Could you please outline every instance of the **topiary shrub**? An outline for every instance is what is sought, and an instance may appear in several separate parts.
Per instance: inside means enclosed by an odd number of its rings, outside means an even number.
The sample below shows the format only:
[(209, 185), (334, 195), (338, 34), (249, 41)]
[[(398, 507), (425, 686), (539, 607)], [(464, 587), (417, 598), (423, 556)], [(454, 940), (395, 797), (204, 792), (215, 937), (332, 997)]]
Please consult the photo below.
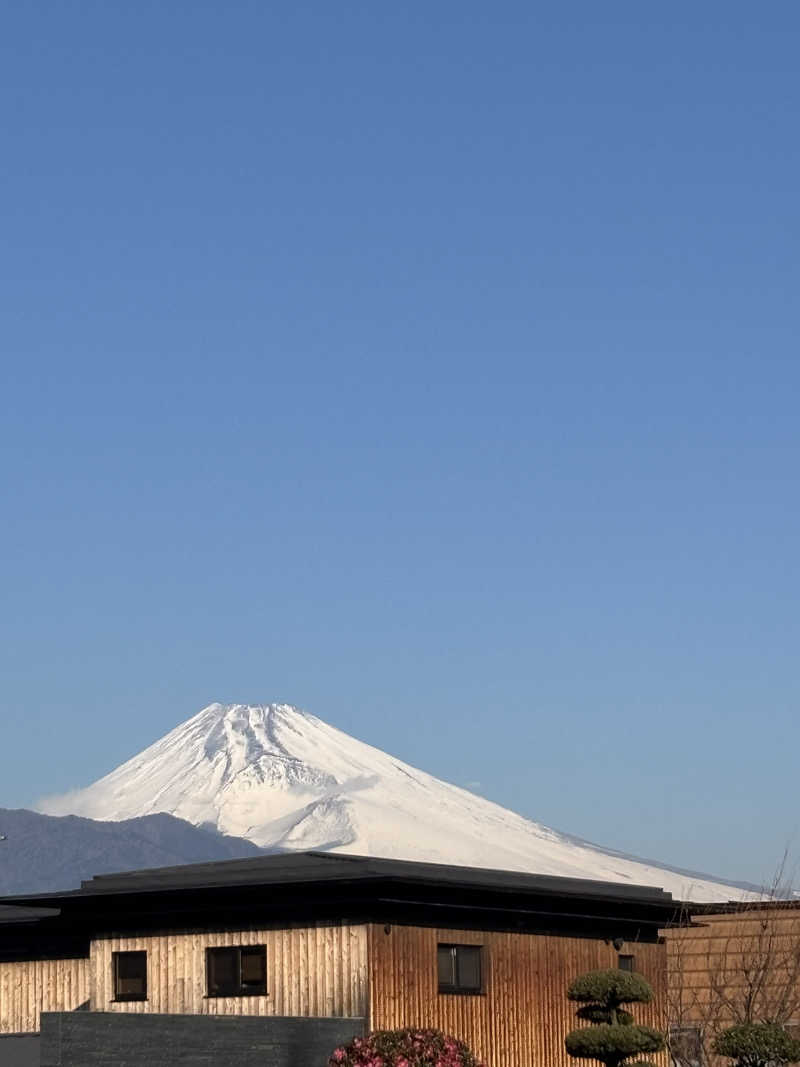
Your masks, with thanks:
[[(610, 1014), (608, 1009), (599, 1004), (585, 1004), (576, 1011), (576, 1018), (597, 1024), (608, 1023)], [(616, 1022), (620, 1025), (629, 1025), (633, 1024), (635, 1020), (633, 1015), (629, 1012), (619, 1007), (616, 1013)]]
[(712, 1050), (719, 1055), (734, 1060), (738, 1067), (766, 1067), (771, 1064), (777, 1067), (784, 1064), (800, 1062), (800, 1041), (793, 1038), (779, 1025), (765, 1023), (749, 1023), (730, 1027), (717, 1036), (712, 1043)]
[(329, 1060), (329, 1067), (484, 1067), (464, 1043), (435, 1029), (406, 1028), (397, 1030), (375, 1031), (364, 1037), (357, 1037), (348, 1045), (335, 1049)]
[[(597, 1060), (609, 1067), (617, 1067), (642, 1054), (660, 1052), (665, 1046), (663, 1035), (650, 1027), (634, 1024), (634, 1016), (622, 1008), (622, 1004), (649, 1003), (653, 998), (652, 989), (643, 977), (634, 973), (613, 969), (589, 972), (575, 979), (568, 988), (567, 995), (569, 999), (582, 1005), (576, 1012), (576, 1017), (593, 1025), (571, 1031), (565, 1038), (565, 1048), (572, 1058)], [(653, 1067), (646, 1060), (639, 1060), (627, 1067)]]
[(621, 1064), (626, 1060), (644, 1053), (654, 1053), (660, 1051), (664, 1046), (663, 1036), (657, 1031), (645, 1026), (597, 1024), (591, 1027), (575, 1030), (568, 1034), (565, 1043), (567, 1051), (573, 1058), (595, 1059), (605, 1064), (612, 1065)]
[(625, 1003), (648, 1003), (652, 1001), (653, 995), (651, 987), (641, 975), (628, 971), (609, 969), (589, 972), (574, 979), (568, 988), (568, 999), (589, 1005), (593, 1008), (603, 1009), (610, 1016), (605, 1021), (613, 1021), (609, 1014)]

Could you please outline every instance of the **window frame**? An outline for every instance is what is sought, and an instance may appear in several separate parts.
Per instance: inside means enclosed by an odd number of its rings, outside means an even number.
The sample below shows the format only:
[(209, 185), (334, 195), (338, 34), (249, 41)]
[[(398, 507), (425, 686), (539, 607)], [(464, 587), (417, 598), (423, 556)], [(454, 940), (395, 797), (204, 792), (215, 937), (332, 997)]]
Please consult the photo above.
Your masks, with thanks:
[[(479, 996), (485, 994), (485, 947), (481, 944), (470, 944), (447, 942), (438, 942), (436, 962), (437, 970), (437, 990), (439, 995)], [(478, 969), (478, 986), (466, 985), (460, 981), (458, 958), (458, 950), (476, 953)], [(440, 953), (445, 949), (450, 951), (453, 962), (453, 975), (455, 979), (455, 983), (442, 983), (439, 971)]]
[[(667, 1045), (670, 1062), (673, 1067), (702, 1067), (706, 1061), (702, 1030), (698, 1024), (669, 1024), (667, 1032)], [(688, 1055), (679, 1055), (677, 1046), (680, 1042), (684, 1042), (683, 1052), (688, 1051), (689, 1043), (693, 1044), (696, 1057)]]
[[(625, 954), (621, 953), (618, 954), (617, 969), (621, 970), (627, 973), (635, 973), (636, 967), (636, 955), (629, 953)], [(623, 960), (627, 962), (623, 967)]]
[[(230, 997), (267, 996), (267, 944), (256, 944), (254, 945), (217, 946), (206, 946), (206, 997), (212, 999)], [(226, 953), (235, 954), (234, 973), (239, 976), (237, 984), (229, 989), (217, 992), (212, 990), (212, 961), (215, 955), (221, 955)], [(242, 953), (257, 954), (263, 959), (263, 987), (253, 988), (252, 984), (248, 986), (244, 984), (243, 980)]]
[[(112, 953), (112, 967), (113, 1003), (139, 1002), (148, 1001), (148, 954), (146, 950), (120, 950)], [(120, 981), (119, 964), (122, 957), (144, 957), (143, 993), (125, 993), (120, 991), (119, 987)]]

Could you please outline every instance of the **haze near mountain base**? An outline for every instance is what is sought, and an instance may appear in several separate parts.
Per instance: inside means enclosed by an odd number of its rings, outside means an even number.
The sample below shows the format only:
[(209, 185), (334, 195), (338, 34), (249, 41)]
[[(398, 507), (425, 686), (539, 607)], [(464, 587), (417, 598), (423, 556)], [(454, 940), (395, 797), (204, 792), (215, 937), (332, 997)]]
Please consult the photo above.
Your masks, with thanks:
[(40, 802), (38, 810), (52, 814), (75, 814), (98, 820), (121, 820), (161, 812), (250, 841), (269, 850), (322, 850), (657, 886), (681, 899), (726, 900), (743, 896), (742, 887), (604, 849), (548, 828), (463, 789), (440, 780), (350, 736), (310, 714), (286, 704), (252, 706), (214, 703), (89, 787)]

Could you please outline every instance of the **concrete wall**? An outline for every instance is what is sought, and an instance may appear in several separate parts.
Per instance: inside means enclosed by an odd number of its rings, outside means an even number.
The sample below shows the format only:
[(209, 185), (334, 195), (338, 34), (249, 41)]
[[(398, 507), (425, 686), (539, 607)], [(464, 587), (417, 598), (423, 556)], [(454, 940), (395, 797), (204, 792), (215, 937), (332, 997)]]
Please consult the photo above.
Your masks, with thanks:
[(355, 1018), (298, 1018), (280, 1017), (169, 1015), (132, 1015), (94, 1013), (44, 1013), (42, 1017), (41, 1046), (41, 1067), (90, 1067), (101, 1064), (116, 1067), (220, 1067), (224, 1064), (235, 1064), (239, 1067), (325, 1067), (334, 1048), (364, 1031), (364, 1020)]
[(38, 1034), (12, 1035), (0, 1035), (0, 1066), (5, 1067), (40, 1067), (40, 1038)]

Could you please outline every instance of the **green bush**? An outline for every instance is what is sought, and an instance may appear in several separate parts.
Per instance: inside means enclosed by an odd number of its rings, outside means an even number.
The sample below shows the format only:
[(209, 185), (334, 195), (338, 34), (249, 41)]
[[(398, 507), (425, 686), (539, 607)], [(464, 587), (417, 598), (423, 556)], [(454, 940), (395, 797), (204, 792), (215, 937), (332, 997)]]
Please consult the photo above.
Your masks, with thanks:
[(664, 1046), (663, 1036), (657, 1031), (646, 1026), (598, 1024), (569, 1032), (565, 1041), (567, 1052), (575, 1058), (594, 1059), (606, 1064), (620, 1063), (632, 1056), (660, 1051)]
[(613, 969), (589, 972), (576, 978), (569, 986), (567, 995), (570, 1000), (585, 1003), (598, 1003), (610, 1008), (626, 1003), (649, 1003), (653, 997), (652, 989), (643, 977), (635, 973)]
[[(581, 1006), (576, 1012), (576, 1018), (596, 1024), (612, 1022), (612, 1009), (598, 1003), (592, 1003)], [(616, 1023), (622, 1025), (630, 1025), (634, 1023), (634, 1015), (619, 1007), (616, 1011)]]
[(775, 1024), (757, 1023), (750, 1023), (730, 1027), (717, 1036), (712, 1043), (713, 1051), (719, 1055), (734, 1060), (738, 1067), (778, 1067), (783, 1064), (800, 1062), (800, 1041), (793, 1038), (781, 1027)]
[(634, 1015), (622, 1008), (621, 1004), (648, 1003), (653, 999), (652, 989), (643, 977), (634, 973), (618, 970), (601, 970), (581, 975), (568, 986), (567, 998), (582, 1005), (576, 1011), (577, 1018), (591, 1024), (571, 1031), (565, 1038), (565, 1048), (572, 1058), (597, 1060), (608, 1067), (653, 1067), (647, 1060), (638, 1060), (633, 1064), (625, 1062), (644, 1053), (660, 1052), (665, 1046), (663, 1034), (649, 1027), (634, 1024)]

